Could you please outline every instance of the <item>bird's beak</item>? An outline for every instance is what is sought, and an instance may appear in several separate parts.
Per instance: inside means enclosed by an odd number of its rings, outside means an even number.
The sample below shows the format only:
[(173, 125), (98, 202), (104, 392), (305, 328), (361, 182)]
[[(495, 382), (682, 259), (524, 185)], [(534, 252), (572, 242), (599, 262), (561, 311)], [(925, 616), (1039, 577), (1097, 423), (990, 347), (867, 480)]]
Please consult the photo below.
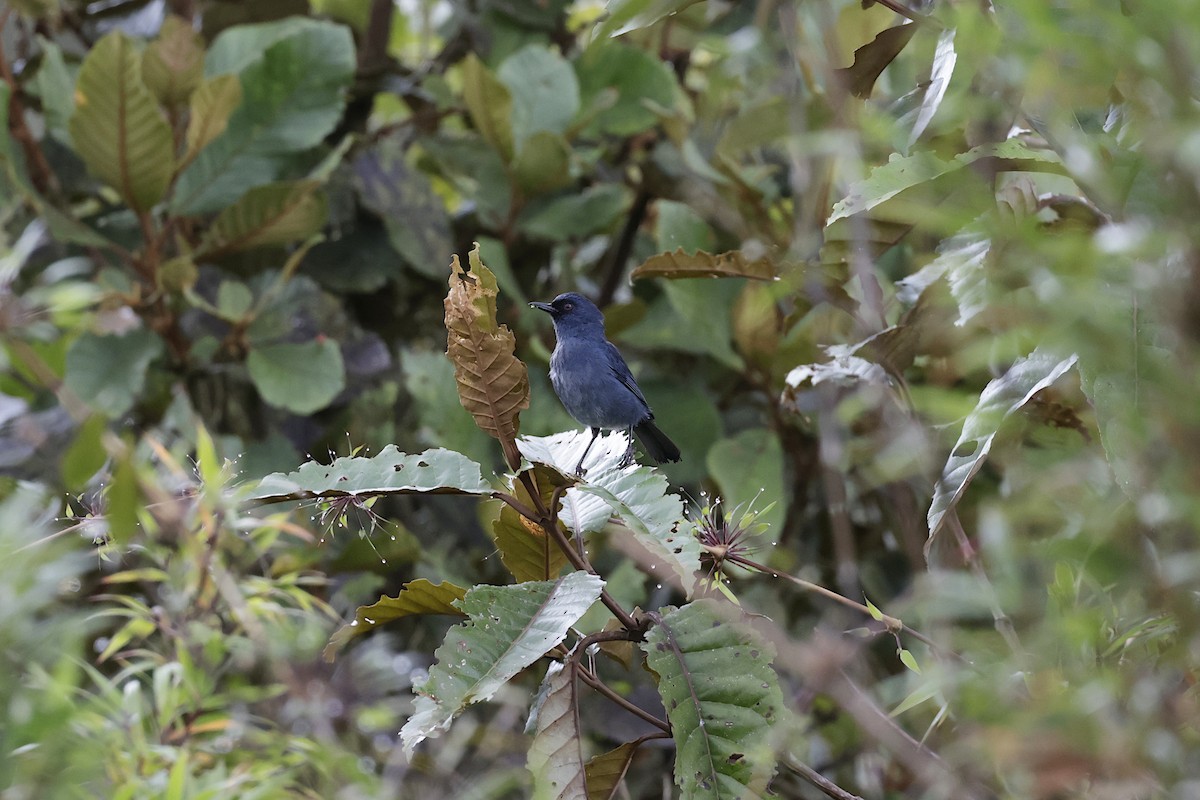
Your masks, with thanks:
[(529, 302), (530, 307), (549, 313), (553, 315), (555, 309), (551, 304), (543, 302)]

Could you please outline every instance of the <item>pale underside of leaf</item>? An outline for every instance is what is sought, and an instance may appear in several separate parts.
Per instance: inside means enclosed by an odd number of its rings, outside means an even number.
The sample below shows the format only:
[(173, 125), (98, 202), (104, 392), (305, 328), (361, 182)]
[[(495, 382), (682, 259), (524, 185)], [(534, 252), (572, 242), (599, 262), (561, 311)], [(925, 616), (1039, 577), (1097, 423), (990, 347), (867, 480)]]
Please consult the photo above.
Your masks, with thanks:
[(577, 694), (576, 662), (569, 657), (566, 664), (552, 663), (546, 675), (544, 697), (537, 715), (537, 730), (528, 754), (528, 766), (534, 778), (533, 800), (586, 800), (588, 792), (585, 776)]

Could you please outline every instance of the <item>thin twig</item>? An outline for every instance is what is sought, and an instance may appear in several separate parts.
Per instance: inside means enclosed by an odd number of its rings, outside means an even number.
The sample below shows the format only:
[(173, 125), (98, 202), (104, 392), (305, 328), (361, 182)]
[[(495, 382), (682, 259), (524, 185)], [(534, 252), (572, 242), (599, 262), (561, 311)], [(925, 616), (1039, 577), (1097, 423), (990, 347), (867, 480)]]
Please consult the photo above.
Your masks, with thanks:
[(783, 766), (795, 773), (818, 789), (827, 796), (836, 800), (864, 800), (860, 796), (850, 793), (812, 768), (787, 754), (782, 760)]
[(14, 9), (10, 6), (0, 12), (0, 76), (10, 88), (9, 109), (9, 121), (12, 137), (21, 144), (30, 168), (30, 178), (38, 191), (52, 195), (56, 195), (60, 192), (57, 178), (25, 122), (24, 108), (20, 99), (21, 89), (14, 76), (3, 47), (3, 34), (6, 30)]
[(578, 667), (579, 675), (589, 686), (627, 711), (659, 729), (669, 735), (671, 731), (669, 723), (655, 716), (635, 705), (609, 687), (592, 672), (581, 664)]

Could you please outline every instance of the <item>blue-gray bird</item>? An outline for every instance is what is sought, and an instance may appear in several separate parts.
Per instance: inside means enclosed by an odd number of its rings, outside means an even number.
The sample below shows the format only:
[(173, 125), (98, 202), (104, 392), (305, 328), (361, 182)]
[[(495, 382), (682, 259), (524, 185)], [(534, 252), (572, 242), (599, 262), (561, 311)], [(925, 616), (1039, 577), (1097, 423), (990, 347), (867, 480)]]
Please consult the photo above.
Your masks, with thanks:
[(576, 420), (591, 429), (592, 436), (575, 470), (578, 475), (584, 459), (601, 430), (622, 430), (637, 435), (647, 455), (657, 463), (680, 460), (680, 449), (653, 423), (655, 417), (618, 349), (606, 339), (603, 313), (587, 298), (571, 291), (560, 295), (550, 303), (538, 302), (530, 303), (531, 307), (547, 312), (552, 318), (557, 339), (550, 363), (550, 377), (554, 390), (568, 413)]

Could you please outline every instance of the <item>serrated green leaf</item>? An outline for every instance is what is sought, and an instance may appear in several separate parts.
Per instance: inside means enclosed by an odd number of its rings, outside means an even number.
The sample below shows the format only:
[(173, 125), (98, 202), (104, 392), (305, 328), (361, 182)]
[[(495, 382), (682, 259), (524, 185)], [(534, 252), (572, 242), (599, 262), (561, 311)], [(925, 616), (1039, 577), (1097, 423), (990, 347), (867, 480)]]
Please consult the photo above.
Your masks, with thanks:
[(329, 339), (323, 339), (302, 343), (285, 343), (251, 347), (246, 363), (250, 377), (263, 398), (268, 404), (300, 414), (309, 414), (325, 407), (336, 398), (345, 386), (345, 373), (340, 348), (337, 342)]
[(142, 391), (148, 366), (163, 350), (162, 340), (151, 331), (140, 328), (121, 335), (102, 335), (85, 333), (73, 342), (67, 353), (65, 380), (66, 387), (93, 408), (113, 419), (127, 412)]
[(357, 607), (354, 621), (342, 627), (332, 635), (322, 654), (325, 661), (332, 662), (338, 652), (356, 637), (371, 632), (382, 624), (410, 616), (435, 614), (462, 616), (463, 612), (453, 604), (463, 599), (466, 589), (445, 581), (435, 584), (425, 579), (419, 579), (404, 584), (396, 596), (383, 596), (374, 604)]
[(748, 625), (729, 618), (735, 611), (710, 600), (700, 600), (678, 609), (665, 608), (656, 616), (643, 645), (648, 666), (658, 676), (658, 690), (668, 714), (676, 744), (675, 781), (684, 799), (763, 796), (776, 764), (769, 734), (783, 710), (783, 699), (772, 664), (775, 649)]
[(511, 162), (514, 152), (514, 142), (512, 120), (512, 98), (508, 89), (478, 58), (475, 54), (471, 53), (463, 61), (461, 67), (463, 74), (463, 98), (473, 123), (480, 134), (500, 155), (505, 163)]
[(962, 432), (942, 471), (927, 515), (929, 534), (925, 547), (926, 556), (942, 527), (947, 513), (955, 507), (986, 460), (993, 442), (1004, 420), (1028, 403), (1039, 391), (1050, 386), (1077, 363), (1078, 357), (1073, 354), (1065, 358), (1037, 350), (1013, 364), (1004, 375), (988, 383), (981, 394), (977, 405), (964, 422)]
[(318, 182), (306, 180), (271, 184), (251, 189), (231, 206), (221, 212), (208, 230), (198, 249), (200, 256), (210, 256), (268, 246), (277, 246), (307, 239), (321, 229), (327, 219), (327, 202)]
[(204, 147), (178, 178), (172, 202), (173, 212), (186, 216), (215, 211), (229, 204), (250, 189), (277, 180), (296, 155), (320, 144), (341, 118), (346, 91), (353, 79), (355, 60), (352, 36), (347, 27), (328, 22), (293, 17), (278, 22), (239, 26), (225, 30), (216, 39), (206, 60), (206, 76), (234, 73), (241, 82), (242, 101), (229, 118), (225, 130)]
[(164, 194), (174, 170), (174, 151), (171, 130), (156, 101), (141, 79), (139, 57), (133, 42), (118, 30), (105, 36), (90, 50), (81, 67), (75, 90), (76, 107), (69, 123), (69, 129), (75, 149), (92, 174), (115, 189), (129, 206), (138, 211), (148, 211)]
[(204, 49), (203, 40), (189, 22), (178, 16), (170, 15), (164, 19), (158, 35), (142, 52), (142, 76), (146, 85), (162, 104), (170, 106), (184, 104), (202, 81), (204, 66)]
[(436, 653), (437, 662), (430, 670), (428, 681), (418, 687), (414, 713), (401, 729), (401, 739), (410, 758), (414, 747), (426, 738), (439, 735), (467, 705), (488, 699), (515, 675), (538, 660), (565, 639), (569, 629), (599, 597), (604, 582), (597, 576), (581, 571), (571, 573), (556, 581), (530, 582), (509, 586), (477, 586), (469, 591), (459, 606), (469, 617), (467, 622), (451, 629)]
[(421, 493), (491, 494), (491, 486), (482, 479), (480, 465), (456, 452), (438, 448), (415, 454), (404, 453), (390, 444), (373, 457), (342, 457), (327, 465), (310, 460), (292, 473), (274, 473), (263, 478), (248, 494), (247, 500), (266, 502), (317, 497), (324, 498)]
[(533, 776), (533, 800), (583, 800), (587, 797), (579, 716), (575, 662), (569, 659), (565, 666), (558, 662), (552, 662), (543, 683), (540, 706), (537, 710), (537, 729), (528, 753), (527, 766)]

